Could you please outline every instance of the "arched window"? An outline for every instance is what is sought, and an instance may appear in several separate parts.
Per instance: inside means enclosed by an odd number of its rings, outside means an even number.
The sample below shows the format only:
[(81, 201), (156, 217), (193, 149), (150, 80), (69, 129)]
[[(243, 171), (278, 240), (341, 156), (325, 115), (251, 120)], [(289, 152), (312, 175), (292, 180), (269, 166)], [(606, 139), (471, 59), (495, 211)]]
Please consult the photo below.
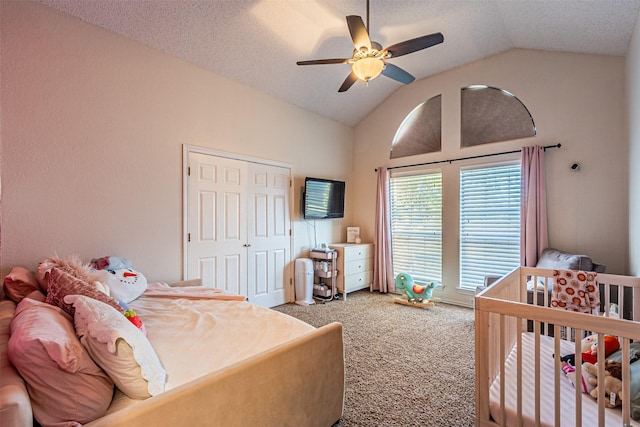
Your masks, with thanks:
[(437, 95), (420, 104), (409, 113), (397, 130), (392, 143), (390, 158), (396, 158), (434, 152), (441, 151), (441, 95)]
[(535, 136), (536, 132), (535, 124), (529, 111), (526, 107), (516, 96), (505, 90), (484, 85), (473, 85), (461, 89), (461, 147), (469, 147), (489, 143)]

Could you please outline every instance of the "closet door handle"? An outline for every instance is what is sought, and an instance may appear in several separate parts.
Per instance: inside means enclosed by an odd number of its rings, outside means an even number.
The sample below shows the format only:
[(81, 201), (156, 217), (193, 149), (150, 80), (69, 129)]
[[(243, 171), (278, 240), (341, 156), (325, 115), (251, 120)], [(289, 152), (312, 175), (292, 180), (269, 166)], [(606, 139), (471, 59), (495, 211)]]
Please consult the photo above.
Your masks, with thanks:
[(245, 244), (242, 246), (246, 247), (250, 247), (252, 245), (248, 244)]

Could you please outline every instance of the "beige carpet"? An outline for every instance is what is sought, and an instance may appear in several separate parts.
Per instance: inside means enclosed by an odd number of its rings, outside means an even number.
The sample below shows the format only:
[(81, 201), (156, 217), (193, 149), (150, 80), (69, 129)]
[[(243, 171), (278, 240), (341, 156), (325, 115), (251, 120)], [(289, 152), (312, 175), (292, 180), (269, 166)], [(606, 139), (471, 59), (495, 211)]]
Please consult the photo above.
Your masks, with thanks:
[(472, 309), (443, 304), (423, 309), (392, 303), (394, 296), (365, 290), (349, 294), (346, 301), (338, 300), (306, 307), (293, 304), (279, 306), (274, 309), (300, 319), (316, 327), (335, 321), (343, 323), (346, 365), (346, 388), (344, 416), (336, 426), (344, 427), (353, 426), (474, 426), (474, 314)]

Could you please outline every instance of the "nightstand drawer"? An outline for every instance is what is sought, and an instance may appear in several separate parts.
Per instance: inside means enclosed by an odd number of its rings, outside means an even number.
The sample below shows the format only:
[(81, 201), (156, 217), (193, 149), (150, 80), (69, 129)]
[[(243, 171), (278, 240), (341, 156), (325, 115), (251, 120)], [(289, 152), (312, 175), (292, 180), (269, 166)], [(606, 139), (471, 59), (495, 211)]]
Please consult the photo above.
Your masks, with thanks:
[(344, 247), (344, 260), (352, 260), (365, 259), (373, 257), (373, 245), (355, 245), (353, 246), (348, 246)]
[(370, 270), (364, 272), (347, 276), (344, 277), (344, 284), (346, 292), (351, 292), (351, 291), (365, 288), (370, 286), (372, 282), (373, 276), (373, 272)]
[(368, 270), (372, 270), (373, 262), (372, 258), (367, 258), (365, 259), (359, 259), (351, 261), (344, 262), (344, 275), (346, 276), (363, 272)]

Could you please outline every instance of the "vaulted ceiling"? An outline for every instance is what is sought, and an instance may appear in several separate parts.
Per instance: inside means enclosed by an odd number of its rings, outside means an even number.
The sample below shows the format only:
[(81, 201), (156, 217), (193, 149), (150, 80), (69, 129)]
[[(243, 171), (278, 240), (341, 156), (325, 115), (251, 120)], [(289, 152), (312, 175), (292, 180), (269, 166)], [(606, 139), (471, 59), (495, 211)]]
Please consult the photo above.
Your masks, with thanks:
[[(49, 6), (234, 80), (278, 97), (296, 105), (353, 126), (402, 85), (381, 75), (367, 84), (359, 81), (345, 93), (338, 93), (338, 89), (351, 70), (347, 64), (296, 66), (298, 60), (352, 57), (353, 46), (345, 19), (346, 15), (360, 15), (366, 23), (366, 0), (210, 0), (198, 1), (176, 0), (37, 0)], [(423, 35), (442, 32), (445, 43), (388, 61), (419, 79), (514, 48), (522, 48), (625, 56), (640, 8), (639, 0), (370, 0), (370, 37), (384, 47)]]

